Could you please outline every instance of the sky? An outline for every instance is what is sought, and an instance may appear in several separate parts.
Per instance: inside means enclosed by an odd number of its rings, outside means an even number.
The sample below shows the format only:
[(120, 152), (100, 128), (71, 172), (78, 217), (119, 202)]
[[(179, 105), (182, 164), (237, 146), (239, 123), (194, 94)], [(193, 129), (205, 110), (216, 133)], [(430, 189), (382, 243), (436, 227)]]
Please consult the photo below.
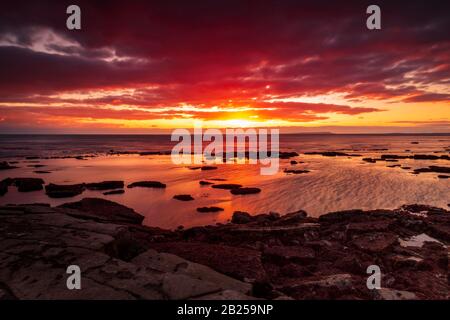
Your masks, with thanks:
[[(221, 1), (19, 1), (3, 1), (0, 13), (0, 133), (166, 133), (176, 128), (209, 127), (275, 127), (287, 132), (380, 133), (403, 132), (450, 132), (450, 1), (283, 1)], [(81, 9), (81, 30), (67, 30), (66, 25), (66, 7), (76, 3)], [(381, 30), (368, 30), (366, 26), (366, 7), (377, 3), (381, 9)]]

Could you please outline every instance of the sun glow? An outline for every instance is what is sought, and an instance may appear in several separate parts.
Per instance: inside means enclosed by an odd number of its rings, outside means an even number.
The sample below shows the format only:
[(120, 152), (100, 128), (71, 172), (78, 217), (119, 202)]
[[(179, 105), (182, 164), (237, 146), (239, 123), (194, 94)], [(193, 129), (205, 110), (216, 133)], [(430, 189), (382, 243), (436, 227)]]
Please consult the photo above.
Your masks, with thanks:
[(227, 127), (240, 127), (245, 128), (254, 126), (254, 123), (251, 121), (240, 119), (233, 119), (231, 120), (227, 120), (223, 121), (225, 122)]

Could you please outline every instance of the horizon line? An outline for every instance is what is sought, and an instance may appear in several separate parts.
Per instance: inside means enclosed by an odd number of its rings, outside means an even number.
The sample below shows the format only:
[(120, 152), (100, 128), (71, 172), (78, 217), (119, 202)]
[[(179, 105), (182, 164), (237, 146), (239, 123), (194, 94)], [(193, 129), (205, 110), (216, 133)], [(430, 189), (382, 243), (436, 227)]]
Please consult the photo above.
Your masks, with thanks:
[[(286, 132), (284, 133), (280, 133), (280, 135), (412, 135), (443, 136), (450, 136), (450, 132), (391, 132), (369, 133), (358, 132), (356, 133), (344, 133), (322, 132)], [(61, 136), (65, 135), (80, 136), (96, 135), (103, 136), (134, 136), (146, 136), (144, 135), (153, 136), (170, 136), (172, 133), (0, 133), (0, 136), (6, 136), (21, 135), (25, 136), (48, 135)], [(245, 130), (252, 128), (241, 128)]]

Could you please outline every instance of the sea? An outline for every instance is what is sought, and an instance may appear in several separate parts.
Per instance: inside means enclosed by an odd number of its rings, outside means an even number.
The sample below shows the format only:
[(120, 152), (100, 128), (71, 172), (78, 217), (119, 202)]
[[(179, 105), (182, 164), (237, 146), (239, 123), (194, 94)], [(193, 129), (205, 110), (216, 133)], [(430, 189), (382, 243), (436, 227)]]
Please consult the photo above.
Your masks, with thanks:
[[(420, 203), (448, 209), (450, 204), (450, 179), (442, 178), (446, 174), (430, 173), (415, 174), (412, 170), (432, 166), (450, 167), (449, 161), (444, 159), (428, 160), (401, 159), (397, 162), (378, 161), (371, 163), (361, 160), (366, 157), (379, 158), (384, 154), (406, 155), (423, 154), (442, 156), (450, 154), (450, 134), (431, 135), (385, 134), (281, 134), (280, 139), (280, 151), (296, 151), (300, 156), (289, 159), (281, 159), (279, 170), (273, 175), (261, 175), (260, 165), (240, 161), (224, 164), (217, 164), (215, 170), (193, 170), (192, 165), (174, 163), (168, 154), (175, 144), (169, 135), (0, 135), (0, 161), (12, 162), (16, 169), (0, 170), (0, 179), (22, 177), (38, 177), (44, 179), (45, 183), (66, 184), (97, 182), (109, 180), (123, 180), (126, 185), (138, 181), (159, 181), (167, 185), (166, 189), (125, 188), (125, 194), (103, 195), (102, 191), (85, 191), (80, 195), (71, 198), (53, 199), (48, 197), (43, 190), (24, 193), (19, 192), (12, 185), (4, 196), (0, 196), (0, 205), (28, 203), (47, 203), (54, 205), (77, 201), (87, 197), (100, 197), (128, 206), (145, 216), (144, 224), (168, 229), (225, 223), (230, 220), (234, 211), (245, 211), (251, 214), (275, 212), (282, 214), (302, 210), (315, 217), (334, 211), (357, 209), (394, 209), (406, 204)], [(233, 183), (262, 189), (260, 193), (249, 195), (232, 195), (229, 190), (215, 189), (208, 185), (200, 185), (199, 180), (208, 180), (214, 183)], [(332, 151), (347, 153), (351, 156), (329, 157), (317, 154), (304, 153)], [(212, 213), (198, 213), (197, 208), (211, 206), (221, 207), (223, 211)], [(176, 194), (190, 194), (195, 200), (186, 202), (173, 199)], [(310, 172), (299, 174), (285, 173), (285, 169), (306, 170)], [(152, 152), (160, 152), (164, 154), (148, 154)], [(291, 160), (295, 160), (298, 164), (291, 164)]]

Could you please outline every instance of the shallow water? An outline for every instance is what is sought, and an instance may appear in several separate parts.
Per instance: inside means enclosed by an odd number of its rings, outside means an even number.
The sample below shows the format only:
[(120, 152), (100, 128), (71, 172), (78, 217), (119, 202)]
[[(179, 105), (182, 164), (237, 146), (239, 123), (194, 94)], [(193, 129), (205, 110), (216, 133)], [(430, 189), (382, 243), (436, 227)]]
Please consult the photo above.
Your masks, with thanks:
[[(279, 173), (272, 176), (260, 176), (258, 165), (240, 164), (218, 164), (218, 169), (209, 171), (191, 170), (185, 165), (174, 165), (169, 156), (103, 155), (86, 160), (66, 159), (38, 159), (39, 163), (33, 163), (19, 155), (6, 154), (0, 139), (0, 149), (8, 160), (18, 160), (18, 169), (0, 171), (0, 179), (8, 177), (42, 177), (46, 183), (66, 184), (112, 180), (124, 180), (125, 184), (145, 180), (156, 180), (168, 184), (166, 189), (133, 188), (125, 190), (125, 194), (104, 196), (101, 191), (86, 191), (77, 197), (60, 199), (49, 199), (43, 191), (20, 193), (12, 186), (8, 193), (0, 199), (0, 204), (44, 202), (56, 205), (79, 200), (86, 197), (102, 197), (129, 206), (145, 216), (144, 224), (166, 228), (175, 228), (180, 225), (187, 226), (202, 225), (227, 221), (235, 210), (245, 211), (255, 214), (273, 211), (283, 214), (301, 209), (305, 210), (313, 217), (332, 211), (351, 209), (392, 209), (404, 204), (419, 203), (446, 208), (450, 200), (450, 179), (438, 179), (436, 173), (422, 173), (416, 176), (400, 168), (388, 168), (387, 165), (398, 164), (414, 169), (432, 165), (449, 166), (449, 160), (400, 160), (396, 163), (368, 163), (361, 161), (362, 157), (325, 157), (318, 155), (301, 155), (294, 160), (305, 162), (291, 167), (290, 160), (281, 160)], [(410, 149), (412, 154), (434, 154), (448, 154), (444, 149), (450, 145), (450, 137), (432, 137), (388, 136), (375, 138), (371, 136), (331, 137), (309, 136), (290, 136), (282, 138), (281, 150), (311, 151), (324, 150), (352, 150), (365, 156), (378, 157), (382, 154), (404, 154), (406, 149)], [(52, 154), (76, 154), (101, 152), (100, 149), (128, 150), (129, 146), (115, 140), (106, 146), (102, 145), (96, 151), (94, 143), (79, 144), (75, 152), (68, 152), (66, 139), (58, 143), (41, 142), (34, 144), (30, 138), (27, 143), (22, 143), (22, 148), (34, 154), (39, 153), (36, 144), (47, 154), (46, 143), (52, 144)], [(237, 183), (247, 186), (254, 186), (263, 189), (260, 194), (239, 196), (233, 195), (227, 190), (214, 189), (209, 186), (200, 186), (198, 181), (216, 178), (226, 179), (226, 183)], [(121, 139), (131, 141), (136, 151), (155, 150), (171, 146), (159, 142), (150, 149), (147, 143), (136, 143), (136, 137), (125, 137)], [(225, 209), (221, 213), (197, 213), (196, 208), (204, 206), (217, 206)], [(311, 173), (296, 175), (283, 173), (283, 168), (308, 169)], [(187, 202), (171, 199), (176, 194), (191, 194), (196, 200)], [(50, 174), (35, 174), (35, 170), (49, 170)], [(41, 168), (26, 167), (35, 164), (46, 165)], [(389, 148), (389, 151), (371, 151), (378, 148)], [(66, 149), (61, 150), (61, 143), (66, 144)], [(420, 141), (417, 145), (410, 141)], [(114, 144), (116, 148), (108, 148)]]

